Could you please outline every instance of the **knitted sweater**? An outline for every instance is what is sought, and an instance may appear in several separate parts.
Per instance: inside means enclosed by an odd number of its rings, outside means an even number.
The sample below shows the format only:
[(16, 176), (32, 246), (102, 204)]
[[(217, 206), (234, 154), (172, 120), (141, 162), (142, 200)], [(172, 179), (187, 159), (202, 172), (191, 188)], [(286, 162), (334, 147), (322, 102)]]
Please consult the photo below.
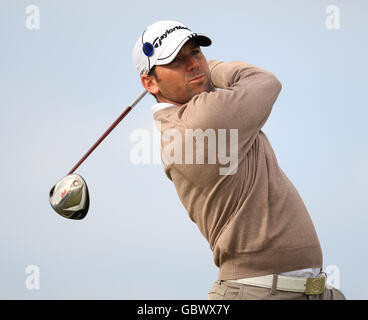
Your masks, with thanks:
[[(219, 280), (234, 279), (278, 273), (307, 268), (322, 268), (322, 250), (312, 220), (297, 190), (279, 166), (276, 157), (267, 137), (261, 129), (265, 123), (281, 90), (281, 83), (272, 73), (246, 63), (238, 62), (225, 63), (213, 60), (209, 62), (211, 82), (216, 89), (196, 95), (187, 103), (179, 106), (160, 104), (154, 113), (154, 118), (161, 132), (161, 156), (166, 174), (173, 182), (179, 197), (192, 221), (196, 223), (200, 231), (208, 241), (213, 252), (215, 264), (219, 267)], [(196, 148), (203, 150), (197, 154)]]

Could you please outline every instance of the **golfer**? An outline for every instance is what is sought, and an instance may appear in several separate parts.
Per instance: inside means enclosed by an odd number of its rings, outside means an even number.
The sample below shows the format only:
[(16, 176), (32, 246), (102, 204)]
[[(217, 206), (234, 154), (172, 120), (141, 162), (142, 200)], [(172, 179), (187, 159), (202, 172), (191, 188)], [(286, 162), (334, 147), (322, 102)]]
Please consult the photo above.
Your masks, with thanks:
[(133, 51), (133, 60), (144, 88), (155, 97), (158, 103), (152, 107), (154, 119), (161, 132), (161, 155), (166, 175), (174, 184), (179, 197), (188, 213), (210, 245), (219, 274), (208, 294), (209, 299), (345, 299), (344, 295), (337, 289), (326, 284), (326, 275), (323, 271), (322, 250), (312, 220), (297, 190), (279, 166), (273, 150), (262, 128), (268, 118), (281, 89), (281, 83), (272, 73), (244, 62), (207, 61), (200, 47), (211, 46), (211, 40), (205, 35), (193, 32), (182, 23), (174, 21), (159, 21), (149, 26), (139, 37)]

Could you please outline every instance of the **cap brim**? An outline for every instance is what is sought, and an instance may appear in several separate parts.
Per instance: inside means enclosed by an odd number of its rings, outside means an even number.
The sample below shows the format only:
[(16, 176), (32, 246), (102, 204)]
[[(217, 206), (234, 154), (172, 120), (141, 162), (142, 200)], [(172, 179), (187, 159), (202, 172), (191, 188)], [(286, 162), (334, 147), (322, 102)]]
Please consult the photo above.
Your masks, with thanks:
[(213, 43), (212, 42), (210, 38), (202, 34), (195, 33), (191, 33), (193, 34), (188, 35), (181, 39), (179, 37), (178, 41), (171, 43), (170, 44), (162, 53), (160, 58), (156, 61), (155, 65), (162, 65), (169, 64), (173, 60), (184, 45), (188, 40), (193, 40), (198, 43), (199, 46), (209, 46)]

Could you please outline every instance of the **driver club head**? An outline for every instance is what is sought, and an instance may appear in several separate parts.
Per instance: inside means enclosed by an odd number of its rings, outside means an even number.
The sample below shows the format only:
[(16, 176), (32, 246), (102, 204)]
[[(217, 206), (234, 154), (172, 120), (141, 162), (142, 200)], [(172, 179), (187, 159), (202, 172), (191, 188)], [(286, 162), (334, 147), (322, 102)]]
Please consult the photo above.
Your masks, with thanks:
[(80, 175), (76, 174), (69, 174), (56, 183), (51, 189), (49, 195), (49, 201), (53, 209), (59, 214), (65, 218), (78, 220), (83, 219), (86, 215), (88, 211), (89, 207), (89, 194), (86, 182), (84, 180)]

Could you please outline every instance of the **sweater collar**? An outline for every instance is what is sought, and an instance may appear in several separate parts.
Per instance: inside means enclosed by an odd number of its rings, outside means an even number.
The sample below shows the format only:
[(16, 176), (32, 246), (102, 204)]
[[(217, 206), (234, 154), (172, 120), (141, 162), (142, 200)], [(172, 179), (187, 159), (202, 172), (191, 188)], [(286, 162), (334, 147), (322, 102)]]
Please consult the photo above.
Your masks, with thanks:
[(175, 106), (176, 105), (174, 105), (170, 103), (158, 103), (152, 106), (152, 112), (154, 113), (162, 109)]
[[(152, 112), (154, 113), (162, 109), (175, 106), (174, 104), (168, 103), (158, 103), (154, 105), (150, 108), (152, 108)], [(222, 91), (222, 90), (226, 91), (230, 91), (229, 89), (215, 88), (216, 91)]]

